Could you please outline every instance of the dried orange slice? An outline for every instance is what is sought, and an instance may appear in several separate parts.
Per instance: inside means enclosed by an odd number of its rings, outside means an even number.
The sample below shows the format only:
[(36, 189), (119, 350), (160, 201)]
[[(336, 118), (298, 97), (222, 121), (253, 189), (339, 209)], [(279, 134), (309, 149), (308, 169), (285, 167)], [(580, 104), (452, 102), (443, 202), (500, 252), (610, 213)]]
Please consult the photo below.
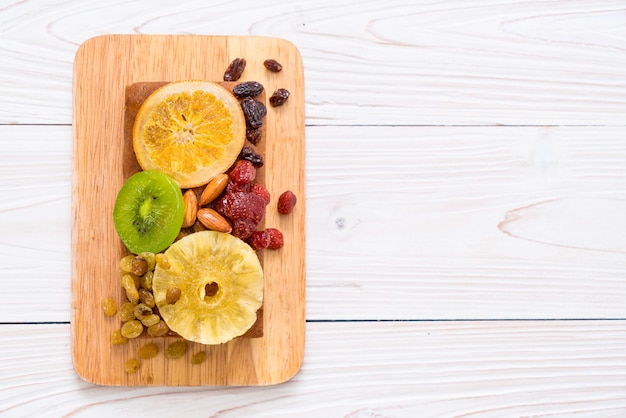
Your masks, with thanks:
[(244, 144), (246, 127), (243, 112), (237, 99), (226, 89), (218, 84), (204, 81), (181, 81), (167, 84), (153, 92), (142, 104), (137, 114), (133, 129), (133, 146), (137, 160), (144, 170), (159, 170), (173, 178), (181, 188), (189, 188), (206, 184), (217, 175), (226, 171), (236, 159)]

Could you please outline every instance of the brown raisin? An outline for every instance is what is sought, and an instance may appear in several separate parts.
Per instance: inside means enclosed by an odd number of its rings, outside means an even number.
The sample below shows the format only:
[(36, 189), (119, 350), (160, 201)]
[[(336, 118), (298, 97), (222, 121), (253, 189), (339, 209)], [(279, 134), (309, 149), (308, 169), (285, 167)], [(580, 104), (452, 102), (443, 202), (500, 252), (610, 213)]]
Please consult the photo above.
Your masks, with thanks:
[(246, 160), (250, 162), (256, 168), (262, 167), (264, 163), (261, 155), (257, 154), (253, 148), (249, 146), (244, 146), (240, 152), (239, 159)]
[(247, 97), (242, 100), (241, 105), (246, 121), (247, 126), (249, 129), (253, 129), (260, 128), (263, 123), (263, 118), (267, 115), (267, 110), (264, 104), (259, 101), (249, 97)]
[(141, 276), (145, 274), (148, 270), (148, 262), (141, 256), (137, 256), (132, 259), (131, 264), (131, 273), (132, 273), (137, 276)]
[(268, 59), (264, 61), (264, 66), (270, 71), (274, 72), (278, 72), (282, 70), (282, 65), (275, 60), (273, 59)]
[(166, 300), (167, 304), (174, 304), (180, 299), (182, 292), (180, 291), (182, 290), (177, 287), (170, 287), (166, 292)]
[(246, 138), (251, 144), (256, 145), (261, 141), (262, 137), (262, 131), (259, 127), (255, 129), (248, 129), (246, 133)]
[(254, 97), (259, 95), (264, 89), (263, 85), (255, 81), (247, 81), (237, 85), (233, 88), (233, 92), (235, 96), (239, 98), (248, 97)]
[(224, 81), (237, 81), (241, 76), (246, 66), (246, 60), (242, 58), (235, 58), (229, 65), (226, 70), (223, 77)]
[(287, 100), (288, 99), (290, 94), (288, 90), (282, 88), (278, 88), (272, 95), (269, 99), (269, 102), (271, 106), (276, 107), (283, 105)]

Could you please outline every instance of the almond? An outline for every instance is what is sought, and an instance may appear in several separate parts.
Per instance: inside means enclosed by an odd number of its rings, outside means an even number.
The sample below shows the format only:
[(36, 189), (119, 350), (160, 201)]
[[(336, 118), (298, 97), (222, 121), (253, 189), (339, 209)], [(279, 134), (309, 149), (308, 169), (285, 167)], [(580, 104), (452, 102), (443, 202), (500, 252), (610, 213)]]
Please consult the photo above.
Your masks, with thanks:
[(230, 233), (232, 229), (230, 224), (228, 222), (224, 217), (214, 210), (209, 208), (203, 208), (197, 211), (197, 217), (201, 224), (208, 228), (208, 229), (220, 232)]
[(197, 197), (195, 191), (190, 189), (185, 192), (183, 196), (184, 210), (184, 217), (183, 221), (182, 228), (187, 228), (191, 226), (195, 223), (198, 209)]
[(200, 206), (206, 205), (216, 199), (222, 192), (225, 188), (228, 182), (228, 174), (222, 173), (210, 181), (206, 186), (201, 195), (200, 200)]

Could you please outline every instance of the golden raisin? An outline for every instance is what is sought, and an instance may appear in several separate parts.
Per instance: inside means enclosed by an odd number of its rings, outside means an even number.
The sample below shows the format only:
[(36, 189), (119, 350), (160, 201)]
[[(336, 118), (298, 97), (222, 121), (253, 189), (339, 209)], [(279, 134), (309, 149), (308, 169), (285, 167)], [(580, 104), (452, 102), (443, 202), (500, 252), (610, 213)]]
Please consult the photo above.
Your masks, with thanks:
[(170, 359), (177, 359), (181, 357), (186, 354), (187, 348), (187, 343), (183, 340), (178, 340), (169, 344), (165, 352), (165, 356)]
[(149, 271), (140, 278), (140, 287), (146, 290), (152, 290), (152, 285), (153, 281), (154, 271)]
[(164, 253), (160, 253), (155, 255), (156, 264), (161, 268), (166, 270), (170, 268), (171, 267), (167, 258)]
[(111, 344), (116, 345), (120, 345), (128, 343), (128, 339), (122, 335), (120, 330), (114, 330), (111, 334)]
[(158, 354), (159, 349), (156, 343), (149, 343), (144, 345), (138, 350), (137, 355), (142, 359), (150, 359), (154, 357)]
[(202, 351), (200, 351), (192, 356), (191, 361), (192, 364), (199, 364), (203, 363), (206, 359), (206, 352)]
[(115, 302), (112, 298), (108, 297), (103, 299), (102, 303), (102, 307), (105, 314), (107, 316), (111, 317), (115, 315), (117, 311), (117, 306)]
[(153, 314), (152, 310), (150, 307), (143, 303), (139, 303), (139, 304), (135, 306), (134, 313), (135, 318), (139, 320), (141, 320), (147, 316)]
[(139, 300), (144, 304), (151, 308), (155, 307), (155, 300), (152, 292), (141, 287), (138, 291), (139, 295)]
[(122, 271), (126, 273), (130, 273), (132, 270), (131, 265), (133, 258), (134, 260), (135, 255), (131, 254), (128, 255), (123, 257), (120, 261), (119, 266)]
[(121, 330), (121, 335), (127, 338), (135, 338), (139, 336), (143, 331), (143, 326), (141, 322), (137, 320), (133, 320), (126, 322), (122, 325)]
[(126, 322), (131, 320), (135, 318), (134, 311), (136, 304), (131, 302), (125, 302), (121, 307), (119, 311), (119, 317), (122, 322)]
[(125, 362), (124, 368), (127, 373), (134, 373), (139, 370), (140, 364), (138, 360), (133, 358), (134, 359), (130, 359)]
[(156, 262), (155, 255), (154, 253), (150, 252), (143, 252), (138, 255), (140, 256), (146, 261), (147, 265), (147, 271), (151, 271), (154, 270)]
[(149, 327), (157, 324), (160, 322), (161, 318), (159, 315), (155, 314), (150, 314), (152, 315), (144, 316), (141, 320), (141, 322), (144, 326)]
[(121, 279), (121, 283), (126, 292), (126, 296), (129, 302), (137, 303), (139, 299), (139, 295), (133, 277), (129, 274), (125, 274)]
[(166, 334), (170, 331), (168, 326), (167, 325), (164, 321), (160, 320), (157, 324), (149, 326), (147, 330), (148, 335), (152, 336), (153, 337), (158, 337), (162, 336)]

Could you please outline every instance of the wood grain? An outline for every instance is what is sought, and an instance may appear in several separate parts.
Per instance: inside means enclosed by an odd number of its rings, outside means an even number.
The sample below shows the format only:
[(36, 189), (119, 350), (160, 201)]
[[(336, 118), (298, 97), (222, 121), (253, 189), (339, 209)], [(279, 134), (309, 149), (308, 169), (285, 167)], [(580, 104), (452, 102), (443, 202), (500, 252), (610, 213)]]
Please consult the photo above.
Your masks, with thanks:
[[(76, 57), (74, 79), (74, 116), (72, 267), (72, 354), (77, 373), (87, 381), (105, 385), (259, 385), (280, 383), (292, 377), (301, 366), (304, 340), (305, 237), (304, 150), (303, 71), (300, 55), (293, 45), (277, 38), (168, 36), (118, 36), (96, 37), (80, 47)], [(265, 183), (275, 202), (281, 192), (290, 188), (301, 200), (301, 205), (288, 217), (279, 216), (277, 211), (267, 211), (265, 223), (280, 229), (289, 245), (264, 255), (264, 273), (263, 336), (255, 339), (238, 339), (216, 347), (191, 344), (186, 357), (177, 362), (154, 361), (134, 375), (125, 374), (122, 366), (146, 340), (130, 340), (127, 346), (113, 348), (109, 342), (110, 333), (119, 327), (119, 320), (104, 317), (97, 307), (104, 296), (121, 298), (117, 265), (120, 257), (119, 244), (113, 225), (111, 215), (116, 196), (128, 173), (124, 173), (124, 108), (126, 87), (137, 82), (198, 79), (220, 81), (228, 64), (236, 57), (245, 57), (248, 62), (243, 78), (260, 82), (272, 93), (279, 85), (292, 92), (288, 105), (268, 109), (266, 124)], [(283, 63), (285, 70), (277, 75), (269, 72), (261, 65), (267, 57), (273, 57)], [(203, 367), (192, 367), (190, 357), (199, 350), (206, 350), (212, 360)], [(170, 343), (173, 338), (168, 338), (160, 344)]]
[(491, 417), (514, 416), (550, 416), (619, 417), (626, 413), (626, 321), (503, 321), (499, 322), (336, 323), (308, 323), (305, 359), (302, 369), (292, 380), (282, 385), (239, 388), (134, 388), (96, 387), (82, 381), (74, 374), (68, 353), (69, 325), (0, 326), (0, 357), (4, 360), (0, 372), (0, 416), (61, 416), (84, 417), (123, 415), (135, 410), (140, 416), (237, 417), (273, 417), (470, 416)]
[(77, 47), (91, 37), (106, 34), (223, 34), (276, 36), (290, 40), (302, 51), (307, 70), (306, 111), (308, 125), (521, 125), (579, 125), (586, 124), (623, 125), (626, 112), (626, 56), (624, 52), (624, 3), (620, 0), (562, 2), (558, 1), (428, 1), (414, 2), (403, 0), (359, 2), (260, 0), (253, 4), (242, 0), (208, 6), (203, 0), (186, 1), (175, 5), (144, 0), (132, 3), (60, 0), (48, 7), (40, 7), (33, 1), (5, 1), (0, 17), (0, 124), (71, 124), (71, 68)]

